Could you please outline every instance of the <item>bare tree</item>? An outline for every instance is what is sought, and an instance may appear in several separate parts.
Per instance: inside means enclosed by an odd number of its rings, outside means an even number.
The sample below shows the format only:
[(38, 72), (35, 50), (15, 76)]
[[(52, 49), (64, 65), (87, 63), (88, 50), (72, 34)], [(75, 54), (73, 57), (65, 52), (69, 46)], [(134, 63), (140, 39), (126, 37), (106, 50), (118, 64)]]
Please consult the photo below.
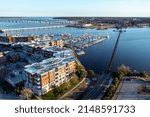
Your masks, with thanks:
[(31, 99), (31, 98), (33, 94), (32, 90), (28, 89), (29, 88), (25, 88), (21, 91), (21, 95), (23, 99), (27, 99), (27, 100)]
[(131, 70), (129, 66), (126, 66), (122, 64), (119, 68), (118, 66), (118, 71), (126, 75), (131, 73)]

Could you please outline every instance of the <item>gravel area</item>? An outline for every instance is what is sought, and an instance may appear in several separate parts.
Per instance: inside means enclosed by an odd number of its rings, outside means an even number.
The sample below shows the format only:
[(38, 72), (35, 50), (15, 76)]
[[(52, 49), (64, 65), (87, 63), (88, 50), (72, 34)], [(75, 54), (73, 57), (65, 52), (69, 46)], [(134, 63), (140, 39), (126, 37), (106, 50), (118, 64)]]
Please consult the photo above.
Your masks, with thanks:
[(150, 100), (150, 95), (143, 94), (139, 94), (138, 92), (142, 85), (143, 86), (150, 87), (150, 83), (148, 82), (146, 82), (140, 79), (130, 78), (124, 78), (122, 81), (122, 86), (119, 92), (118, 93), (117, 100)]

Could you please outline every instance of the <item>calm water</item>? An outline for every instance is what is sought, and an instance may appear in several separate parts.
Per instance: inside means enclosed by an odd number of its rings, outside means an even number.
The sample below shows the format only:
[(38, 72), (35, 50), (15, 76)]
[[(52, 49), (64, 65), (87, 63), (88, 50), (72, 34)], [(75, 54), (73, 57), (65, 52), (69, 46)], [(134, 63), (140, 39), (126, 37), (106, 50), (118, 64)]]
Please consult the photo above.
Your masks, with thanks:
[[(123, 64), (127, 65), (131, 67), (131, 69), (135, 69), (139, 71), (144, 70), (150, 72), (150, 28), (130, 28), (126, 29), (126, 32), (122, 33), (115, 56), (113, 64), (113, 69), (116, 69), (119, 65)], [(37, 34), (35, 35), (49, 34), (56, 33), (54, 34), (70, 33), (75, 36), (78, 36), (82, 34), (89, 33), (95, 35), (103, 34), (106, 33), (110, 35), (109, 39), (101, 43), (92, 46), (85, 49), (86, 54), (85, 55), (79, 56), (79, 58), (82, 63), (86, 68), (87, 69), (92, 69), (97, 72), (105, 71), (107, 68), (115, 43), (118, 34), (117, 32), (113, 32), (114, 29), (102, 30), (101, 31), (93, 29), (87, 29), (67, 28), (61, 28), (63, 29), (58, 29), (40, 30), (28, 31), (18, 32), (20, 31), (10, 33), (17, 33), (26, 35)], [(33, 24), (5, 23), (1, 22), (3, 23), (0, 23), (0, 28), (11, 27), (11, 28), (26, 27), (32, 27), (43, 26), (46, 24)], [(51, 18), (47, 19), (53, 21), (53, 19)]]
[[(116, 69), (119, 65), (123, 64), (127, 65), (131, 67), (131, 69), (135, 69), (139, 71), (144, 70), (150, 72), (150, 28), (128, 28), (125, 33), (122, 34), (118, 46), (115, 56), (113, 64), (113, 69)], [(86, 55), (82, 56), (79, 57), (81, 61), (86, 67), (88, 69), (92, 69), (96, 71), (97, 72), (105, 71), (107, 69), (115, 42), (117, 37), (117, 33), (112, 31), (112, 29), (110, 29), (108, 30), (110, 37), (111, 38), (106, 41), (93, 46), (86, 49)]]

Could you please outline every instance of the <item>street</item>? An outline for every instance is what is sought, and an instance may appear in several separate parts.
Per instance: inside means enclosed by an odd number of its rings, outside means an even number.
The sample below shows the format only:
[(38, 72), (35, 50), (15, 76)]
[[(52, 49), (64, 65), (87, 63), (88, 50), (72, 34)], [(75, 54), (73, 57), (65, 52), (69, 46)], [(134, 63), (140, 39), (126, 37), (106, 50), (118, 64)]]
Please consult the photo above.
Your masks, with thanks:
[[(92, 81), (91, 80), (91, 85), (89, 85), (89, 86), (86, 90), (82, 98), (80, 99), (84, 100), (88, 100), (101, 99), (104, 95), (106, 90), (109, 86), (110, 85), (112, 80), (111, 77), (103, 74), (104, 75), (97, 75), (96, 78), (98, 80), (94, 81)], [(95, 84), (92, 83), (93, 82), (95, 82)]]

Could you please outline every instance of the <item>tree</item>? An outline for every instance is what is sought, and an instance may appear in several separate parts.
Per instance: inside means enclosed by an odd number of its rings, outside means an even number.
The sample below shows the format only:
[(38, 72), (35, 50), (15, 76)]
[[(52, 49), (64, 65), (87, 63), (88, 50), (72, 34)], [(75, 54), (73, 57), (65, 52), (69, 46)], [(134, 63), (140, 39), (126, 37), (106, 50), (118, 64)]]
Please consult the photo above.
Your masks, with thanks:
[(86, 72), (84, 68), (80, 65), (77, 65), (76, 68), (76, 74), (79, 78), (83, 78), (86, 77)]
[(127, 75), (131, 74), (131, 70), (129, 66), (126, 66), (122, 64), (120, 67), (118, 67), (117, 71), (120, 73), (124, 74), (122, 75)]
[(146, 71), (142, 71), (141, 73), (140, 71), (140, 76), (144, 78), (148, 77), (148, 73)]
[[(65, 82), (65, 83), (61, 85), (61, 90), (62, 88), (63, 92), (68, 89), (69, 86), (70, 88), (71, 84), (70, 82)], [(72, 79), (71, 78), (71, 80), (72, 80)]]
[(80, 78), (84, 78), (86, 76), (86, 72), (83, 70), (81, 69), (76, 71), (76, 75)]
[(118, 71), (114, 71), (112, 74), (113, 77), (115, 78), (116, 77), (120, 79), (120, 78), (124, 77), (125, 74), (122, 72)]
[(21, 92), (21, 97), (22, 95), (23, 99), (27, 99), (27, 100), (31, 99), (31, 98), (33, 94), (32, 90), (28, 89), (29, 88), (24, 88)]
[(113, 83), (116, 87), (119, 83), (119, 80), (116, 76), (116, 78), (114, 78)]
[(95, 75), (94, 71), (93, 70), (89, 70), (88, 73), (89, 77), (94, 77)]
[(58, 87), (54, 86), (53, 89), (53, 93), (55, 97), (56, 97), (62, 94), (63, 93), (63, 89), (61, 89)]
[(76, 78), (72, 78), (70, 81), (70, 85), (74, 85), (78, 83), (78, 79), (75, 77)]

